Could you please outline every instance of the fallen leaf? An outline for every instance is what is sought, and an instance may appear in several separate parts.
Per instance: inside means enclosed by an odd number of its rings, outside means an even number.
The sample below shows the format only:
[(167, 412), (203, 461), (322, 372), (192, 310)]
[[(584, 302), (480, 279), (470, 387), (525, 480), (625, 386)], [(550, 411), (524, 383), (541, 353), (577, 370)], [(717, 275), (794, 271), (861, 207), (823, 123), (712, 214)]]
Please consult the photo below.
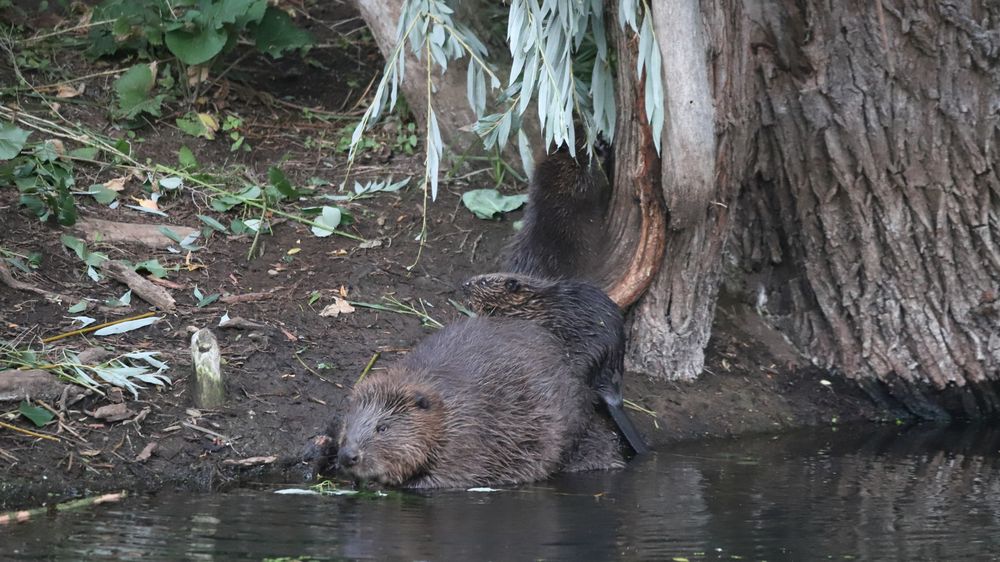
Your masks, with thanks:
[(318, 314), (322, 317), (336, 317), (343, 313), (344, 314), (354, 313), (355, 309), (349, 302), (342, 298), (338, 297), (334, 297), (334, 302), (326, 307)]
[(88, 457), (94, 457), (100, 455), (102, 451), (90, 449), (80, 450), (78, 452), (81, 456)]
[(147, 444), (139, 454), (135, 458), (135, 462), (143, 462), (147, 460), (151, 457), (153, 453), (158, 447), (158, 443), (154, 441)]
[(159, 211), (158, 206), (156, 201), (151, 199), (144, 199), (132, 198), (137, 201), (140, 206), (147, 209), (155, 211)]
[(47, 144), (53, 148), (53, 149), (59, 157), (63, 157), (66, 152), (64, 144), (61, 140), (57, 139), (51, 139), (46, 141)]
[(60, 84), (57, 89), (56, 97), (61, 98), (73, 98), (82, 94), (85, 90), (85, 83), (80, 83), (78, 87), (75, 88), (68, 84)]
[(118, 192), (124, 190), (126, 182), (131, 176), (127, 175), (123, 176), (109, 180), (103, 184), (104, 187), (110, 190)]
[(124, 420), (132, 417), (136, 414), (126, 406), (125, 402), (103, 406), (88, 414), (92, 417), (106, 421), (110, 423)]

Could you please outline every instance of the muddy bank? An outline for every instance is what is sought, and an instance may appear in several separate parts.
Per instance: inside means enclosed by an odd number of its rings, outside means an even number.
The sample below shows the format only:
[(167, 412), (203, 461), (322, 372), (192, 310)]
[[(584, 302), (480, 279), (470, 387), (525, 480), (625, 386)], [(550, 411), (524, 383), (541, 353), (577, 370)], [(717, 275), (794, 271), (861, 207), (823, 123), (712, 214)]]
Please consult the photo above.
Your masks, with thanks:
[[(171, 270), (162, 286), (176, 300), (176, 308), (151, 327), (110, 337), (73, 336), (43, 347), (38, 340), (74, 329), (69, 307), (85, 298), (92, 304), (86, 313), (102, 322), (149, 311), (141, 297), (114, 309), (102, 303), (120, 298), (127, 288), (110, 277), (94, 283), (80, 257), (59, 240), (72, 230), (39, 221), (20, 205), (16, 188), (0, 187), (0, 250), (17, 256), (41, 255), (37, 270), (13, 272), (20, 282), (67, 298), (56, 304), (39, 294), (0, 284), (0, 342), (55, 355), (101, 346), (114, 353), (157, 352), (170, 366), (171, 385), (117, 398), (131, 414), (116, 422), (95, 415), (114, 399), (95, 394), (64, 406), (57, 400), (45, 401), (62, 419), (39, 430), (17, 413), (18, 402), (0, 403), (0, 420), (21, 430), (43, 432), (48, 440), (0, 426), (0, 511), (109, 490), (150, 491), (168, 489), (202, 492), (262, 481), (302, 482), (303, 469), (295, 460), (308, 437), (320, 431), (368, 363), (379, 370), (435, 329), (427, 318), (446, 324), (462, 314), (451, 302), (462, 279), (492, 270), (520, 212), (492, 222), (478, 219), (461, 205), (461, 194), (469, 189), (496, 187), (507, 193), (524, 190), (519, 182), (492, 176), (491, 164), (466, 162), (450, 168), (438, 198), (427, 209), (428, 237), (417, 262), (423, 199), (416, 179), (403, 191), (338, 203), (355, 218), (344, 231), (367, 241), (364, 245), (345, 237), (316, 238), (305, 225), (276, 215), (266, 216), (273, 232), (259, 236), (211, 231), (197, 215), (208, 215), (224, 224), (262, 217), (258, 210), (213, 211), (210, 194), (188, 186), (159, 200), (162, 217), (98, 203), (87, 196), (75, 197), (80, 218), (202, 229), (197, 250), (181, 253), (98, 237), (87, 248), (132, 263), (155, 259)], [(280, 209), (293, 213), (344, 194), (336, 189), (349, 171), (342, 145), (364, 107), (365, 86), (381, 71), (382, 59), (348, 7), (331, 2), (311, 9), (308, 23), (319, 44), (308, 61), (291, 56), (278, 60), (250, 54), (216, 85), (202, 110), (240, 119), (239, 133), (251, 149), (233, 151), (224, 137), (212, 141), (183, 134), (172, 124), (190, 108), (169, 103), (162, 120), (132, 130), (110, 117), (115, 77), (105, 65), (128, 66), (124, 61), (102, 61), (100, 68), (80, 55), (82, 49), (58, 48), (40, 54), (59, 59), (48, 70), (22, 69), (35, 86), (92, 75), (78, 96), (63, 101), (59, 116), (92, 130), (131, 142), (137, 160), (174, 165), (183, 146), (195, 154), (200, 169), (234, 182), (226, 188), (266, 184), (270, 167), (278, 164), (293, 185), (315, 187), (314, 199)], [(744, 305), (722, 305), (703, 376), (694, 383), (664, 383), (630, 372), (625, 396), (648, 413), (630, 412), (655, 447), (664, 449), (681, 440), (877, 418), (879, 413), (858, 390), (809, 366)], [(350, 170), (350, 182), (423, 176), (422, 150), (399, 142), (398, 132), (408, 124), (406, 118), (392, 117)], [(217, 410), (196, 410), (192, 404), (189, 341), (192, 328), (213, 327), (222, 348), (228, 403)], [(149, 196), (141, 178), (122, 166), (78, 164), (73, 171), (78, 188), (122, 179), (121, 201), (127, 205)], [(319, 314), (340, 299), (397, 309), (356, 307), (333, 317)], [(56, 119), (36, 98), (15, 98), (23, 110)], [(14, 69), (0, 63), (0, 83), (15, 83)], [(241, 328), (218, 328), (222, 316), (246, 320)], [(196, 295), (221, 297), (210, 303)]]

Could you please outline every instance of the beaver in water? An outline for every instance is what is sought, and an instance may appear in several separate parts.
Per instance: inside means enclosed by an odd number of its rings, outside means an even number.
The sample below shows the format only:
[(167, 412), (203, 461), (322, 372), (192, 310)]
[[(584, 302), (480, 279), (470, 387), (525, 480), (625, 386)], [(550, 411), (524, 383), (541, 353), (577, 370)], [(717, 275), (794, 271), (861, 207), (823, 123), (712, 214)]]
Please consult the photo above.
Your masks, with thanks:
[(622, 389), (625, 343), (623, 315), (617, 305), (599, 288), (585, 281), (573, 280), (547, 280), (514, 273), (492, 273), (473, 277), (463, 284), (471, 308), (478, 314), (493, 317), (519, 318), (538, 322), (560, 339), (573, 362), (587, 374), (588, 382), (607, 407), (608, 412), (632, 449), (638, 454), (648, 452), (648, 447), (623, 408)]
[(561, 469), (609, 468), (621, 466), (621, 457), (593, 455), (579, 446), (601, 450), (600, 425), (594, 420), (593, 393), (586, 381), (586, 374), (563, 358), (562, 344), (553, 334), (535, 322), (511, 318), (472, 318), (451, 324), (419, 343), (410, 353), (384, 371), (372, 372), (351, 391), (336, 444), (339, 468), (357, 480), (411, 488), (445, 488), (523, 483), (544, 478)]

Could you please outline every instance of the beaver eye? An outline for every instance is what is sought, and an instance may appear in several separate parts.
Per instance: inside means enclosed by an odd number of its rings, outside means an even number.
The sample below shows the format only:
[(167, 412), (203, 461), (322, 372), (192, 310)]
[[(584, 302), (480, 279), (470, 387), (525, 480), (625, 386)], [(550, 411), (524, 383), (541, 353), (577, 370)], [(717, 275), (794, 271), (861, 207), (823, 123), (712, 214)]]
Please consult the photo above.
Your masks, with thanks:
[(385, 432), (387, 429), (387, 425), (385, 424), (379, 424), (376, 428), (376, 432), (381, 433)]

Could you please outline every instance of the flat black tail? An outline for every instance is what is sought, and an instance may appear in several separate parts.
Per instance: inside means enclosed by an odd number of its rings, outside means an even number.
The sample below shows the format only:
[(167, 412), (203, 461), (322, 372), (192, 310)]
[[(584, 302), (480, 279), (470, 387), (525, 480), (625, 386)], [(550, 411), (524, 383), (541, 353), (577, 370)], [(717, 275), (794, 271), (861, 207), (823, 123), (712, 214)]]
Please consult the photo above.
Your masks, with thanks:
[(621, 404), (607, 404), (608, 411), (612, 419), (634, 452), (638, 455), (647, 454), (651, 448), (647, 445), (629, 417)]

